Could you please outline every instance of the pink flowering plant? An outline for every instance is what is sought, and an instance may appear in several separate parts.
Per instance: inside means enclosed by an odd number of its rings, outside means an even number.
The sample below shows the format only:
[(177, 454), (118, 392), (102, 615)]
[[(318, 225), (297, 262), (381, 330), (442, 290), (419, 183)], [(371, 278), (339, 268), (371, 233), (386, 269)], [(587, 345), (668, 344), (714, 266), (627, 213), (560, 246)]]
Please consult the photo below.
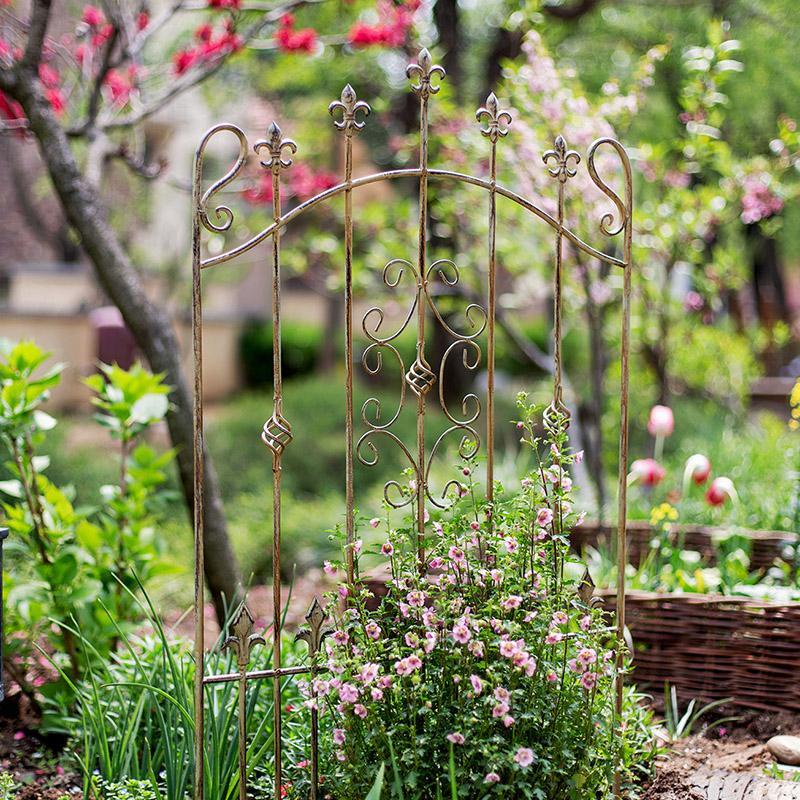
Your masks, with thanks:
[(626, 694), (625, 719), (614, 721), (612, 694), (616, 668), (615, 639), (604, 614), (591, 600), (591, 586), (568, 550), (568, 532), (583, 517), (573, 508), (570, 468), (581, 456), (570, 451), (563, 417), (541, 439), (535, 424), (539, 410), (520, 395), (520, 433), (535, 455), (537, 465), (513, 494), (498, 487), (493, 509), (481, 495), (473, 459), (462, 462), (452, 486), (455, 499), (445, 513), (425, 513), (424, 562), (420, 565), (414, 484), (404, 490), (411, 514), (403, 518), (388, 505), (384, 517), (370, 521), (386, 538), (374, 551), (387, 565), (386, 595), (378, 601), (359, 578), (358, 562), (371, 551), (355, 545), (356, 581), (341, 584), (329, 599), (336, 625), (321, 651), (320, 676), (308, 687), (309, 703), (323, 710), (330, 726), (322, 774), (340, 800), (363, 800), (381, 763), (386, 765), (391, 797), (435, 798), (454, 791), (458, 797), (570, 798), (610, 797), (615, 761), (620, 757), (626, 782), (632, 781), (636, 767), (647, 768), (649, 741), (647, 719), (631, 693)]

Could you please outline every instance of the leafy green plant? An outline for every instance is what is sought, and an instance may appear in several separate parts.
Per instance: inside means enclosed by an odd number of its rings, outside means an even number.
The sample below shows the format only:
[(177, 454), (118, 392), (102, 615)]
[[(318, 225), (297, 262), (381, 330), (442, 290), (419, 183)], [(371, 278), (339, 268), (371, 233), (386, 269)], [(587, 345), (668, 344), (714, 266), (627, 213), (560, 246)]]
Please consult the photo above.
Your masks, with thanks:
[[(600, 610), (591, 603), (591, 587), (582, 576), (585, 568), (569, 554), (568, 533), (579, 517), (572, 504), (569, 470), (576, 457), (569, 449), (564, 417), (547, 423), (547, 439), (537, 435), (539, 410), (522, 394), (520, 430), (539, 465), (522, 480), (520, 492), (506, 496), (499, 486), (493, 508), (480, 497), (469, 447), (449, 487), (455, 496), (447, 511), (427, 508), (423, 543), (415, 526), (417, 495), (412, 473), (396, 490), (382, 520), (371, 520), (386, 538), (374, 551), (359, 539), (354, 546), (356, 581), (344, 581), (330, 599), (337, 627), (326, 641), (324, 663), (334, 676), (317, 679), (306, 691), (331, 714), (333, 733), (326, 743), (324, 774), (330, 776), (341, 800), (363, 798), (373, 777), (362, 765), (383, 763), (392, 768), (388, 796), (408, 800), (447, 796), (461, 798), (480, 796), (549, 800), (607, 795), (611, 789), (615, 764), (619, 758), (626, 787), (634, 785), (636, 768), (647, 768), (653, 750), (646, 727), (640, 727), (635, 694), (625, 693), (624, 726), (613, 720), (613, 687), (616, 674), (616, 641)], [(363, 555), (382, 556), (389, 574), (388, 593), (376, 608), (358, 576)], [(418, 562), (421, 543), (425, 550), (425, 564)], [(396, 512), (395, 507), (410, 507), (408, 516)], [(335, 601), (347, 596), (346, 609)]]
[(0, 773), (0, 800), (14, 800), (16, 785), (13, 776), (9, 773), (4, 771)]
[[(99, 790), (102, 798), (123, 798), (131, 786), (146, 786), (158, 800), (182, 800), (191, 795), (193, 774), (194, 701), (193, 696), (194, 664), (190, 642), (171, 635), (165, 628), (142, 585), (138, 593), (125, 588), (146, 623), (138, 633), (128, 634), (119, 626), (120, 647), (107, 661), (88, 658), (84, 679), (76, 684), (61, 670), (77, 699), (74, 709), (62, 706), (56, 712), (65, 718), (72, 736), (69, 749), (83, 778), (84, 800), (93, 800)], [(207, 686), (205, 781), (207, 795), (223, 800), (234, 800), (238, 795), (238, 683), (226, 682)], [(246, 695), (249, 778), (253, 794), (271, 792), (273, 740), (273, 696), (271, 682), (251, 681)], [(284, 718), (284, 757), (288, 766), (287, 785), (300, 796), (308, 781), (307, 768), (293, 766), (307, 758), (310, 733), (309, 719), (293, 681), (287, 678), (283, 686)], [(220, 642), (205, 656), (207, 674), (236, 672), (235, 656), (229, 651), (221, 652)], [(307, 648), (287, 636), (281, 647), (287, 667), (301, 663)], [(92, 645), (76, 627), (73, 632), (85, 652), (91, 653)], [(272, 656), (266, 647), (258, 658), (267, 664)]]
[[(671, 738), (675, 740), (689, 737), (701, 719), (715, 709), (727, 703), (731, 702), (732, 698), (726, 698), (711, 702), (698, 708), (696, 697), (692, 699), (684, 711), (680, 708), (676, 687), (665, 683), (664, 696), (664, 725)], [(731, 716), (703, 723), (703, 729), (707, 732), (711, 731), (727, 722), (739, 719)]]
[(161, 795), (154, 790), (150, 783), (133, 779), (126, 779), (114, 782), (108, 782), (98, 778), (95, 788), (95, 795), (98, 800), (161, 800)]
[(776, 780), (780, 780), (800, 783), (800, 771), (794, 770), (784, 769), (783, 770), (779, 764), (773, 762), (764, 767), (763, 774), (767, 777)]
[[(119, 443), (117, 484), (103, 487), (94, 505), (78, 506), (72, 486), (58, 487), (45, 474), (50, 459), (38, 454), (57, 421), (40, 407), (60, 378), (61, 364), (45, 369), (48, 355), (31, 342), (0, 343), (0, 439), (11, 459), (5, 464), (11, 478), (0, 483), (0, 489), (9, 499), (1, 505), (10, 531), (7, 566), (9, 653), (12, 662), (32, 658), (31, 644), (42, 642), (74, 680), (84, 672), (93, 653), (101, 660), (107, 658), (119, 639), (119, 631), (138, 620), (138, 613), (123, 587), (135, 587), (134, 572), (145, 582), (168, 568), (155, 537), (156, 513), (172, 452), (158, 453), (141, 439), (150, 426), (164, 418), (167, 409), (166, 388), (160, 376), (152, 375), (137, 364), (129, 371), (103, 365), (102, 372), (86, 381), (96, 392), (97, 419)], [(22, 687), (32, 695), (34, 687), (26, 686), (25, 666), (12, 672)], [(61, 692), (64, 686), (42, 687), (38, 691)]]

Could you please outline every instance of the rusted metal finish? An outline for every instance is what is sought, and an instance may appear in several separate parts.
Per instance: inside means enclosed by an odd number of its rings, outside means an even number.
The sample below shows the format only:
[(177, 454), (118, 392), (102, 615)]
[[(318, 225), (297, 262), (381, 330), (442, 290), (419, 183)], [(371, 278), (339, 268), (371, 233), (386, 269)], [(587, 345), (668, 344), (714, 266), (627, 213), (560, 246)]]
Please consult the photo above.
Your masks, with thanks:
[[(353, 233), (352, 188), (346, 188), (344, 195), (345, 295), (345, 342), (346, 378), (345, 383), (346, 405), (345, 411), (346, 469), (345, 483), (346, 489), (346, 567), (348, 586), (354, 585), (354, 546), (355, 542), (354, 495), (354, 416), (353, 383), (354, 356), (353, 349), (353, 304), (352, 271)], [(367, 103), (357, 100), (356, 93), (348, 83), (342, 91), (340, 101), (334, 101), (329, 106), (329, 112), (334, 118), (334, 126), (345, 135), (345, 155), (344, 176), (346, 186), (351, 183), (353, 161), (352, 136), (365, 126), (365, 121), (358, 116), (365, 117), (372, 111)], [(338, 122), (335, 118), (340, 110), (342, 118)]]
[(488, 238), (489, 260), (487, 273), (487, 303), (488, 309), (486, 420), (486, 497), (491, 509), (494, 498), (494, 452), (495, 416), (494, 412), (495, 378), (495, 328), (496, 306), (496, 215), (497, 142), (499, 138), (507, 136), (512, 119), (511, 113), (500, 108), (499, 101), (493, 92), (487, 96), (486, 105), (477, 110), (476, 119), (480, 124), (486, 118), (486, 127), (481, 129), (481, 134), (490, 140), (489, 172), (491, 188), (489, 194), (489, 231)]
[[(213, 205), (215, 196), (239, 176), (248, 158), (247, 138), (238, 127), (222, 123), (204, 136), (195, 158), (193, 192), (193, 336), (195, 371), (195, 653), (198, 667), (195, 680), (195, 800), (203, 800), (204, 686), (227, 682), (239, 683), (240, 799), (247, 798), (246, 689), (251, 680), (273, 680), (275, 763), (274, 797), (282, 795), (281, 681), (290, 676), (311, 676), (311, 799), (318, 798), (318, 715), (315, 682), (318, 653), (326, 633), (324, 608), (315, 599), (298, 638), (308, 642), (309, 664), (283, 667), (281, 653), (281, 458), (292, 439), (292, 428), (283, 410), (281, 348), (281, 236), (285, 227), (304, 213), (341, 195), (344, 201), (345, 397), (345, 441), (346, 565), (348, 585), (355, 585), (355, 458), (369, 466), (379, 461), (379, 443), (388, 441), (402, 452), (413, 476), (409, 486), (392, 479), (383, 486), (383, 499), (393, 508), (410, 507), (416, 523), (419, 570), (425, 571), (426, 504), (447, 508), (449, 492), (460, 489), (455, 478), (436, 491), (431, 487), (431, 468), (449, 438), (460, 436), (459, 454), (468, 459), (483, 451), (486, 459), (486, 496), (490, 510), (494, 495), (495, 405), (495, 320), (497, 300), (497, 197), (507, 198), (552, 228), (554, 235), (553, 399), (546, 413), (546, 423), (564, 412), (561, 353), (565, 240), (590, 257), (623, 269), (621, 353), (621, 424), (619, 473), (618, 582), (616, 633), (618, 638), (615, 714), (621, 714), (624, 658), (626, 531), (626, 497), (632, 219), (632, 187), (630, 163), (623, 147), (611, 138), (598, 139), (588, 151), (585, 164), (592, 181), (614, 206), (600, 221), (600, 233), (611, 238), (622, 234), (622, 245), (605, 252), (580, 239), (565, 222), (564, 204), (568, 182), (582, 162), (560, 135), (544, 156), (544, 167), (557, 182), (558, 202), (556, 216), (498, 182), (497, 143), (509, 134), (512, 119), (493, 93), (476, 113), (481, 133), (488, 141), (488, 179), (429, 166), (429, 100), (438, 93), (446, 73), (424, 49), (406, 71), (419, 102), (419, 157), (417, 166), (353, 178), (353, 138), (364, 126), (371, 109), (348, 84), (329, 108), (335, 128), (344, 136), (343, 182), (285, 211), (281, 202), (281, 176), (291, 165), (298, 148), (273, 121), (266, 137), (253, 148), (272, 175), (273, 203), (272, 223), (242, 243), (216, 255), (201, 255), (201, 232), (224, 233), (233, 224), (234, 212), (226, 205)], [(264, 641), (243, 604), (225, 643), (237, 653), (237, 671), (222, 674), (204, 675), (202, 490), (203, 484), (202, 322), (201, 271), (235, 259), (270, 238), (271, 243), (274, 406), (260, 436), (271, 454), (273, 473), (273, 605), (271, 669), (250, 669), (251, 647)], [(386, 366), (397, 370), (398, 404), (386, 414), (378, 397), (369, 397), (360, 408), (361, 433), (357, 436), (354, 406), (353, 192), (370, 184), (403, 179), (416, 180), (419, 201), (416, 251), (412, 257), (391, 259), (382, 269), (382, 280), (389, 293), (405, 293), (406, 310), (396, 330), (384, 331), (385, 309), (372, 305), (359, 322), (368, 342), (361, 358), (366, 373), (375, 375)], [(445, 317), (437, 303), (436, 282), (452, 289), (462, 280), (459, 266), (448, 258), (428, 261), (429, 191), (432, 180), (469, 185), (488, 192), (488, 228), (485, 305), (473, 301), (463, 311), (466, 327)], [(482, 401), (472, 391), (461, 398), (461, 411), (449, 408), (445, 391), (445, 365), (458, 351), (465, 369), (475, 371), (482, 362), (481, 338), (485, 333), (487, 383), (484, 437), (478, 432)], [(211, 139), (222, 134), (234, 136), (240, 147), (235, 163), (221, 178), (202, 191), (203, 156)], [(621, 197), (598, 173), (594, 159), (600, 146), (613, 149), (621, 165), (624, 184)], [(426, 327), (439, 326), (451, 340), (436, 373), (426, 357)], [(426, 441), (425, 419), (434, 386), (447, 427), (431, 445)], [(416, 403), (416, 437), (406, 444), (394, 430), (410, 392)], [(406, 364), (397, 346), (397, 338), (408, 329), (417, 331), (413, 363)], [(578, 595), (591, 601), (594, 587), (588, 574), (581, 583)]]

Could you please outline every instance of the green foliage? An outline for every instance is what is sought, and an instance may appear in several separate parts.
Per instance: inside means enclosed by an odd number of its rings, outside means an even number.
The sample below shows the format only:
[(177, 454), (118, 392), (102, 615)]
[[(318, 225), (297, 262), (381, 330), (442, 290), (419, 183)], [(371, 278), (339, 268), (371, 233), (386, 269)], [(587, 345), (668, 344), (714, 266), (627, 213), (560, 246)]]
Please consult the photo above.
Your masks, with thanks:
[[(715, 709), (727, 703), (731, 702), (732, 698), (723, 698), (698, 707), (696, 698), (692, 698), (684, 712), (680, 707), (676, 687), (665, 684), (664, 693), (664, 725), (671, 738), (675, 740), (689, 737), (700, 720)], [(703, 724), (703, 730), (707, 733), (728, 722), (738, 719), (734, 717), (723, 717)]]
[[(193, 775), (194, 700), (193, 695), (194, 664), (190, 643), (167, 632), (144, 590), (142, 601), (129, 592), (145, 624), (135, 633), (126, 634), (119, 624), (120, 647), (106, 660), (88, 660), (84, 679), (76, 685), (64, 671), (61, 676), (73, 688), (77, 703), (56, 709), (68, 721), (71, 738), (68, 748), (83, 778), (84, 800), (127, 798), (130, 791), (138, 798), (151, 796), (160, 800), (184, 800), (191, 796)], [(208, 795), (223, 800), (238, 798), (238, 683), (234, 681), (207, 686), (205, 783)], [(255, 792), (269, 785), (271, 773), (273, 696), (271, 682), (250, 681), (246, 697), (250, 782)], [(298, 710), (284, 713), (284, 752), (287, 763), (295, 764), (307, 756), (310, 732), (309, 721), (293, 682), (287, 679), (283, 687), (283, 703)], [(229, 673), (237, 670), (234, 654), (220, 649), (221, 639), (206, 657), (206, 673)], [(307, 648), (287, 637), (281, 646), (285, 666), (300, 664)], [(92, 653), (92, 643), (76, 628), (74, 632), (83, 650)], [(301, 769), (295, 777), (290, 767), (290, 776), (301, 787), (307, 779)], [(270, 650), (266, 647), (258, 658), (269, 663)]]
[[(619, 757), (627, 791), (648, 767), (653, 753), (646, 718), (632, 693), (626, 694), (624, 731), (612, 719), (617, 646), (582, 579), (583, 566), (569, 555), (568, 534), (578, 517), (572, 505), (568, 471), (575, 458), (569, 450), (563, 419), (550, 423), (546, 441), (537, 436), (535, 424), (541, 410), (521, 397), (523, 439), (540, 459), (538, 468), (523, 479), (520, 493), (506, 498), (500, 486), (491, 512), (476, 488), (474, 460), (465, 458), (452, 482), (454, 502), (446, 512), (434, 510), (424, 530), (425, 563), (420, 570), (415, 483), (403, 484), (393, 504), (411, 507), (407, 516), (387, 505), (383, 521), (374, 520), (386, 538), (379, 550), (355, 542), (356, 582), (341, 584), (328, 606), (346, 593), (350, 606), (336, 612), (336, 629), (326, 643), (324, 661), (336, 679), (317, 679), (311, 688), (333, 718), (334, 731), (326, 742), (326, 774), (331, 776), (341, 800), (362, 799), (374, 776), (363, 764), (390, 765), (392, 777), (386, 796), (411, 800), (436, 797), (500, 797), (545, 800), (611, 796), (615, 762)], [(388, 593), (376, 608), (358, 579), (362, 554), (380, 554), (388, 561)]]
[[(318, 362), (323, 340), (323, 331), (321, 327), (313, 324), (287, 320), (282, 325), (281, 335), (282, 351), (282, 374), (285, 379), (310, 374)], [(272, 384), (273, 347), (272, 326), (271, 322), (263, 322), (251, 321), (243, 328), (239, 343), (239, 351), (246, 387), (259, 388)]]
[(96, 780), (95, 793), (97, 800), (161, 800), (161, 795), (156, 792), (150, 783), (129, 778), (124, 780), (112, 782), (107, 782), (100, 779)]
[[(0, 360), (0, 438), (11, 460), (5, 465), (12, 479), (0, 482), (0, 489), (9, 499), (1, 505), (10, 531), (6, 578), (10, 658), (31, 659), (31, 645), (44, 643), (60, 665), (68, 664), (70, 675), (78, 677), (91, 659), (76, 639), (73, 626), (78, 625), (98, 658), (107, 658), (120, 636), (106, 609), (110, 609), (122, 627), (135, 623), (139, 616), (124, 587), (134, 587), (134, 571), (147, 581), (167, 567), (158, 555), (154, 527), (159, 500), (158, 491), (166, 479), (165, 470), (172, 458), (172, 452), (158, 454), (140, 439), (150, 425), (161, 420), (167, 411), (166, 388), (161, 379), (136, 366), (128, 372), (112, 366), (87, 381), (97, 394), (98, 420), (120, 444), (118, 484), (105, 486), (93, 506), (77, 506), (73, 487), (58, 487), (44, 474), (50, 459), (36, 454), (57, 422), (40, 407), (59, 378), (60, 366), (43, 371), (48, 355), (31, 342), (3, 345)], [(64, 692), (63, 683), (45, 687), (50, 694)], [(48, 718), (46, 725), (58, 727), (58, 720)]]
[(16, 785), (13, 776), (9, 773), (4, 771), (0, 773), (0, 800), (14, 800)]

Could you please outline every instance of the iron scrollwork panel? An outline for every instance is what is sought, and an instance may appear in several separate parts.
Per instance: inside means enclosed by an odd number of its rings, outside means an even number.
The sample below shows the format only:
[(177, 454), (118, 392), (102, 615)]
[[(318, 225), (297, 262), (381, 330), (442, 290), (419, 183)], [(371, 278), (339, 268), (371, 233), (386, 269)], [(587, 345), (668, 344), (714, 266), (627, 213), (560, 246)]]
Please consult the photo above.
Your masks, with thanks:
[[(244, 131), (232, 124), (218, 124), (203, 137), (196, 153), (193, 176), (193, 300), (195, 512), (195, 574), (195, 799), (204, 800), (204, 692), (209, 685), (229, 681), (239, 683), (240, 798), (247, 796), (245, 695), (249, 681), (266, 679), (274, 682), (275, 796), (281, 791), (281, 682), (287, 675), (316, 674), (316, 657), (327, 630), (325, 608), (315, 599), (297, 636), (308, 643), (310, 662), (306, 665), (283, 667), (280, 648), (282, 595), (280, 582), (282, 457), (294, 434), (283, 408), (281, 345), (281, 234), (289, 223), (317, 205), (340, 195), (344, 197), (346, 404), (345, 415), (347, 543), (354, 544), (355, 458), (368, 466), (377, 464), (384, 439), (401, 451), (415, 478), (411, 492), (394, 479), (384, 484), (383, 499), (395, 509), (415, 503), (420, 565), (424, 569), (425, 503), (443, 508), (457, 481), (450, 480), (439, 493), (431, 490), (432, 468), (449, 440), (459, 437), (458, 453), (470, 460), (484, 447), (487, 469), (486, 495), (490, 509), (493, 496), (497, 196), (508, 198), (551, 227), (555, 235), (554, 303), (554, 392), (548, 414), (565, 411), (561, 371), (562, 243), (566, 239), (589, 256), (623, 269), (622, 357), (619, 498), (617, 634), (622, 643), (625, 619), (625, 537), (632, 219), (632, 185), (630, 163), (622, 145), (612, 138), (597, 139), (587, 154), (586, 167), (592, 181), (614, 206), (599, 222), (600, 233), (605, 237), (623, 236), (622, 253), (606, 253), (583, 241), (564, 224), (565, 187), (582, 162), (560, 135), (544, 157), (545, 167), (557, 182), (558, 211), (556, 216), (497, 182), (497, 144), (509, 134), (512, 117), (492, 93), (475, 114), (488, 144), (488, 178), (431, 168), (428, 162), (428, 102), (439, 91), (446, 74), (424, 48), (406, 71), (419, 102), (419, 166), (353, 178), (353, 139), (364, 127), (370, 108), (348, 84), (329, 108), (335, 128), (344, 138), (344, 173), (342, 182), (285, 211), (281, 203), (281, 176), (291, 165), (298, 148), (274, 122), (252, 150), (272, 176), (272, 223), (248, 239), (217, 255), (201, 256), (202, 229), (218, 237), (232, 229), (235, 214), (229, 205), (213, 201), (243, 173), (250, 151)], [(273, 462), (273, 584), (272, 665), (264, 670), (251, 668), (253, 648), (266, 642), (243, 603), (223, 644), (235, 651), (237, 671), (227, 674), (205, 675), (203, 609), (203, 533), (204, 437), (202, 386), (202, 270), (234, 259), (270, 238), (271, 244), (274, 406), (260, 434)], [(385, 410), (379, 397), (368, 397), (360, 409), (362, 433), (356, 438), (353, 390), (354, 319), (352, 270), (355, 227), (352, 203), (353, 190), (373, 183), (404, 178), (419, 182), (419, 218), (416, 257), (391, 259), (381, 271), (386, 290), (406, 296), (405, 311), (393, 330), (385, 331), (387, 312), (377, 304), (367, 309), (360, 323), (367, 342), (361, 358), (364, 371), (373, 376), (391, 367), (399, 382), (397, 405)], [(428, 189), (430, 180), (445, 180), (478, 187), (488, 192), (488, 238), (485, 270), (478, 271), (486, 279), (485, 302), (469, 302), (463, 310), (464, 328), (440, 310), (434, 288), (437, 282), (452, 290), (461, 282), (461, 269), (449, 258), (428, 263)], [(454, 409), (445, 389), (445, 368), (459, 356), (466, 372), (487, 369), (486, 408), (474, 391), (461, 396), (460, 412)], [(239, 148), (231, 168), (203, 191), (202, 187), (203, 159), (211, 140), (222, 134), (232, 136)], [(599, 174), (595, 157), (601, 147), (613, 149), (623, 169), (624, 189), (621, 197)], [(410, 399), (416, 401), (417, 441), (407, 445), (393, 429)], [(425, 417), (428, 400), (435, 395), (445, 426), (431, 446), (426, 442)], [(436, 370), (426, 352), (428, 325), (437, 325), (449, 340)], [(318, 715), (312, 702), (311, 799), (318, 797)], [(406, 365), (397, 338), (416, 324), (415, 354)], [(618, 649), (617, 714), (622, 705), (622, 646)], [(354, 582), (352, 545), (348, 551), (347, 580)], [(591, 591), (591, 576), (584, 577), (581, 592)], [(477, 426), (484, 416), (485, 434)]]

